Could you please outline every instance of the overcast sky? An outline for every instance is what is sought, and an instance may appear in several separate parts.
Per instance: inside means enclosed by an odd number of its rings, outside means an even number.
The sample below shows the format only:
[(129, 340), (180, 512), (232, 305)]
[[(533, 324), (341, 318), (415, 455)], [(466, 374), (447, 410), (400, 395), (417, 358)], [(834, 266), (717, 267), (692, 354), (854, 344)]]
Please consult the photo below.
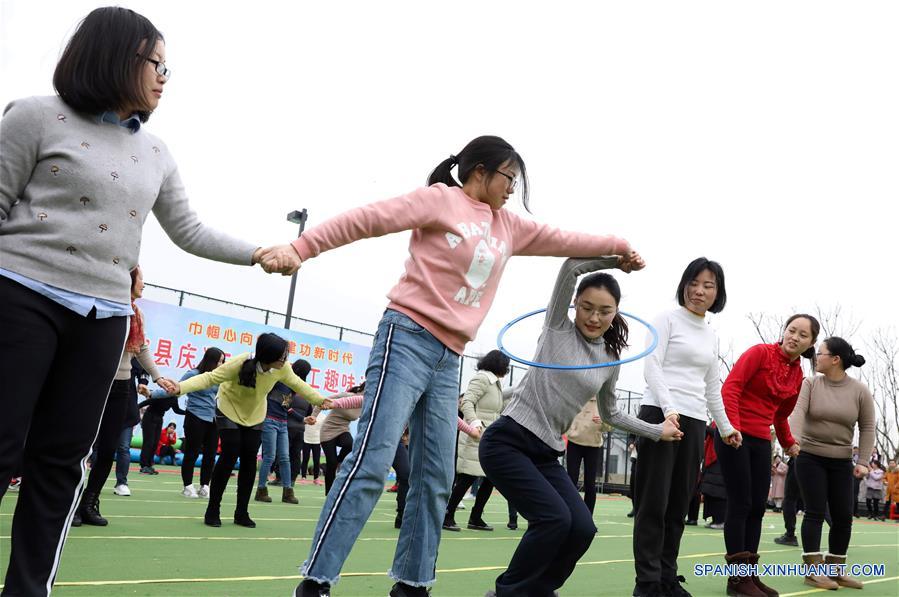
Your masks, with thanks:
[[(523, 155), (531, 177), (533, 218), (568, 229), (627, 237), (649, 262), (645, 271), (620, 277), (624, 293), (621, 308), (650, 319), (670, 306), (682, 268), (699, 254), (720, 261), (725, 268), (729, 301), (725, 311), (712, 319), (724, 344), (732, 342), (738, 354), (757, 340), (745, 315), (752, 310), (785, 315), (839, 304), (871, 327), (895, 324), (896, 222), (899, 152), (899, 4), (892, 2), (551, 2), (194, 2), (157, 0), (122, 3), (149, 17), (165, 36), (172, 77), (147, 129), (163, 139), (176, 157), (195, 209), (207, 223), (263, 246), (295, 238), (297, 227), (285, 221), (286, 212), (307, 207), (310, 227), (353, 206), (401, 194), (422, 184), (432, 167), (479, 134), (499, 134)], [(409, 233), (356, 243), (306, 263), (299, 274), (296, 315), (373, 331), (386, 303), (385, 294), (402, 273)], [(0, 105), (22, 96), (51, 94), (54, 63), (78, 21), (101, 2), (1, 0)], [(141, 260), (147, 281), (283, 311), (290, 279), (194, 258), (172, 245), (152, 217), (145, 229)], [(561, 259), (519, 257), (510, 261), (492, 309), (469, 353), (493, 349), (498, 328), (514, 316), (546, 304)], [(509, 338), (511, 347), (530, 358), (539, 325), (521, 327)], [(642, 390), (642, 367), (630, 364), (622, 373), (622, 387)]]

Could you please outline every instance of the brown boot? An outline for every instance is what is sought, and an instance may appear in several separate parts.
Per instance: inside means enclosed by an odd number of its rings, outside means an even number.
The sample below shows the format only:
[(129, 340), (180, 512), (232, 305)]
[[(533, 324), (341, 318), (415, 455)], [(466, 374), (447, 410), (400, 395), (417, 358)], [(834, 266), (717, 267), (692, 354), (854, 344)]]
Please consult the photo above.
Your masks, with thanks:
[[(778, 591), (764, 584), (757, 575), (752, 575), (751, 578), (756, 587), (762, 591), (767, 597), (779, 597)], [(750, 553), (748, 561), (751, 565), (758, 565), (760, 556), (756, 553)]]
[[(768, 597), (755, 584), (749, 575), (741, 576), (730, 576), (727, 582), (726, 595), (733, 597)], [(750, 553), (745, 551), (732, 554), (725, 555), (726, 562), (731, 565), (735, 566), (740, 564), (749, 565), (749, 561)]]
[[(853, 578), (843, 574), (840, 574), (836, 576), (830, 576), (829, 578), (836, 582), (839, 586), (848, 588), (861, 589), (863, 588), (863, 583)], [(826, 554), (825, 559), (825, 563), (828, 564), (845, 565), (846, 560), (846, 556), (837, 556), (830, 554)]]
[[(824, 575), (812, 574), (807, 574), (804, 581), (804, 584), (820, 589), (835, 590), (839, 588), (838, 583)], [(819, 552), (815, 553), (809, 553), (802, 556), (804, 564), (820, 566), (824, 563), (823, 555)]]
[(281, 501), (285, 503), (298, 504), (298, 499), (295, 497), (293, 488), (282, 488), (282, 496)]
[(257, 487), (254, 499), (256, 501), (264, 502), (268, 503), (272, 502), (271, 496), (269, 498), (267, 487)]

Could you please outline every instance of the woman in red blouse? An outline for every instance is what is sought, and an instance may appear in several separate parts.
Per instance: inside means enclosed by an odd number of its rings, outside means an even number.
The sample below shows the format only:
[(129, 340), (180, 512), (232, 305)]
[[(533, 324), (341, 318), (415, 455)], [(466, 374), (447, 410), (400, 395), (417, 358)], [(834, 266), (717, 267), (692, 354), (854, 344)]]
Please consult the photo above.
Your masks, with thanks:
[[(814, 358), (814, 345), (820, 330), (820, 324), (813, 316), (798, 313), (787, 320), (782, 338), (778, 343), (756, 345), (748, 349), (737, 361), (722, 387), (722, 395), (728, 419), (743, 436), (742, 448), (727, 446), (716, 433), (715, 446), (726, 485), (728, 500), (724, 534), (727, 551), (726, 560), (732, 564), (757, 564), (762, 522), (771, 479), (771, 443), (770, 428), (773, 423), (779, 443), (791, 458), (799, 454), (799, 445), (791, 434), (787, 419), (795, 406), (803, 378), (799, 357)], [(756, 575), (729, 577), (726, 594), (750, 597), (775, 597), (778, 592), (763, 584)]]

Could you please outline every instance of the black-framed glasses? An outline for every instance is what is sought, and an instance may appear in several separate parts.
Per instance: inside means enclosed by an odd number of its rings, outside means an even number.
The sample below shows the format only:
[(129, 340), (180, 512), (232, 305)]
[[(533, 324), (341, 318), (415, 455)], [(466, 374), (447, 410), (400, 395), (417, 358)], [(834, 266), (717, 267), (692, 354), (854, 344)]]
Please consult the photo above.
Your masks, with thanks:
[(164, 62), (160, 61), (147, 57), (144, 59), (153, 64), (154, 64), (156, 73), (166, 78), (167, 79), (171, 78), (172, 71), (166, 66)]
[(509, 185), (512, 193), (516, 191), (519, 181), (518, 177), (510, 175), (506, 173), (496, 169), (496, 172), (504, 177), (509, 181)]

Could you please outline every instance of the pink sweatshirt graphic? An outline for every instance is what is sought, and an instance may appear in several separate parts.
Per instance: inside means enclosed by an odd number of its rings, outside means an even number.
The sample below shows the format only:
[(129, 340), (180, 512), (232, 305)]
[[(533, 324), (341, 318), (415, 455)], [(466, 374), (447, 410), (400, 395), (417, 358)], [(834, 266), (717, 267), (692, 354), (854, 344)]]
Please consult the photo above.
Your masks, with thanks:
[(373, 203), (345, 212), (309, 230), (292, 243), (304, 261), (327, 251), (364, 238), (370, 238), (407, 230), (413, 230), (404, 274), (388, 294), (389, 308), (402, 312), (430, 332), (450, 349), (461, 354), (466, 343), (474, 338), (492, 303), (507, 260), (513, 255), (535, 255), (569, 257), (594, 257), (627, 253), (631, 249), (627, 242), (616, 237), (567, 232), (522, 218), (507, 210), (493, 210), (486, 204), (469, 197), (459, 188), (438, 183), (395, 198)]

